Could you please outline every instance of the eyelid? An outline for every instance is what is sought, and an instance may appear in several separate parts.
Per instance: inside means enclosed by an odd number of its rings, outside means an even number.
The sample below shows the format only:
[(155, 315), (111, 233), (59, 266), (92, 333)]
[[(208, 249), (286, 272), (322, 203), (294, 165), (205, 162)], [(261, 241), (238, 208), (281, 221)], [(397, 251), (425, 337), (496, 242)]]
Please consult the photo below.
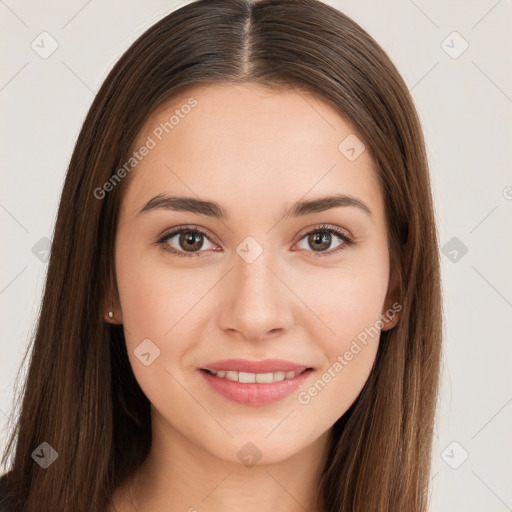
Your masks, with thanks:
[(332, 232), (338, 236), (346, 238), (353, 242), (353, 238), (349, 231), (345, 229), (335, 225), (325, 224), (315, 224), (303, 229), (305, 230), (300, 236), (300, 240), (306, 235), (318, 232)]

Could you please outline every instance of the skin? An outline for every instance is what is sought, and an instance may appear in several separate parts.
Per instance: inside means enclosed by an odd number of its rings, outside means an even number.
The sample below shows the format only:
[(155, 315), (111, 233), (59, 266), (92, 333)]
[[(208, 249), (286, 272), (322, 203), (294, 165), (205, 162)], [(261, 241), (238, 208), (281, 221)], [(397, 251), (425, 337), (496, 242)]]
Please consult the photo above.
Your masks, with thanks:
[[(191, 88), (155, 111), (141, 130), (133, 147), (139, 148), (156, 127), (193, 96), (199, 103), (132, 171), (124, 188), (115, 245), (115, 260), (118, 294), (114, 291), (114, 318), (105, 321), (124, 325), (128, 353), (136, 379), (152, 404), (152, 450), (134, 479), (115, 491), (113, 501), (117, 511), (272, 511), (291, 512), (311, 510), (331, 427), (358, 397), (369, 375), (378, 350), (378, 334), (306, 405), (300, 404), (296, 393), (270, 405), (255, 407), (229, 401), (211, 389), (196, 368), (227, 357), (255, 360), (278, 358), (305, 364), (315, 369), (299, 392), (309, 388), (347, 350), (362, 330), (374, 325), (396, 299), (397, 280), (390, 270), (384, 200), (368, 150), (351, 162), (337, 149), (341, 141), (355, 130), (329, 104), (305, 92), (268, 90), (254, 84), (220, 84)], [(230, 218), (222, 220), (195, 213), (160, 209), (137, 214), (151, 198), (162, 193), (214, 200), (230, 212)], [(300, 199), (312, 199), (335, 192), (350, 195), (367, 204), (372, 216), (352, 205), (279, 221), (282, 210)], [(198, 256), (178, 257), (154, 243), (170, 229), (191, 224), (207, 232)], [(313, 249), (304, 233), (325, 223), (348, 232), (356, 243), (324, 257)], [(248, 235), (257, 240), (264, 252), (250, 264), (235, 251)], [(150, 338), (161, 354), (147, 367), (133, 353), (142, 340)], [(262, 455), (254, 466), (245, 466), (236, 455), (250, 441)], [(334, 251), (345, 243), (333, 234), (323, 252)], [(166, 243), (187, 254), (176, 235)], [(382, 328), (391, 329), (398, 321), (398, 314)]]

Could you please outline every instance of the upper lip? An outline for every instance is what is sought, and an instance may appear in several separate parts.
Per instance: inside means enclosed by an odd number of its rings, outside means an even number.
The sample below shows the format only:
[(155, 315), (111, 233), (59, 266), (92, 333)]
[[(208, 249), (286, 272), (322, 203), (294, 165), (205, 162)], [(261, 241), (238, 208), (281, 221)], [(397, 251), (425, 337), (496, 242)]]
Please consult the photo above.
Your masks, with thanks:
[(227, 370), (251, 373), (267, 373), (281, 371), (290, 371), (301, 372), (312, 367), (289, 361), (274, 359), (267, 359), (259, 361), (253, 361), (241, 359), (228, 359), (210, 363), (200, 369), (206, 369), (218, 371), (229, 371)]

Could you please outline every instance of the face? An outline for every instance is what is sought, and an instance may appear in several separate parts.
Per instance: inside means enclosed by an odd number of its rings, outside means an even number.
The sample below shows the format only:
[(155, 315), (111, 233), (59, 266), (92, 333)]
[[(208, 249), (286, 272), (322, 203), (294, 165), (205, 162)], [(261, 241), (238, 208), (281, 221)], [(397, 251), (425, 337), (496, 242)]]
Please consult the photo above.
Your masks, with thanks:
[[(115, 260), (118, 295), (113, 323), (123, 323), (130, 362), (139, 385), (153, 405), (154, 420), (168, 434), (222, 459), (237, 462), (249, 455), (262, 464), (279, 461), (298, 453), (326, 434), (359, 395), (370, 373), (378, 348), (380, 329), (391, 329), (399, 316), (389, 315), (396, 283), (391, 279), (384, 201), (373, 163), (351, 126), (330, 105), (305, 92), (268, 90), (256, 85), (217, 84), (189, 89), (152, 113), (133, 144), (140, 156), (126, 179), (115, 242)], [(333, 196), (349, 196), (358, 202), (315, 202), (308, 208), (305, 203)], [(194, 201), (164, 201), (169, 197), (186, 197)]]

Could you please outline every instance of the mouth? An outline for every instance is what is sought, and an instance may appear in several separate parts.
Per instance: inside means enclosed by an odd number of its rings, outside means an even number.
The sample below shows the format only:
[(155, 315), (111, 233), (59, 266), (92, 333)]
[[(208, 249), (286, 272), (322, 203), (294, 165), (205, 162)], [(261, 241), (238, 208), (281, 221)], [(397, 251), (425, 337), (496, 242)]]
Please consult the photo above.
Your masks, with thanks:
[(228, 360), (210, 364), (206, 367), (198, 368), (199, 372), (214, 391), (227, 399), (244, 405), (257, 406), (266, 405), (286, 398), (303, 385), (315, 369), (308, 366), (277, 360), (267, 360), (259, 362), (253, 362), (245, 360)]

